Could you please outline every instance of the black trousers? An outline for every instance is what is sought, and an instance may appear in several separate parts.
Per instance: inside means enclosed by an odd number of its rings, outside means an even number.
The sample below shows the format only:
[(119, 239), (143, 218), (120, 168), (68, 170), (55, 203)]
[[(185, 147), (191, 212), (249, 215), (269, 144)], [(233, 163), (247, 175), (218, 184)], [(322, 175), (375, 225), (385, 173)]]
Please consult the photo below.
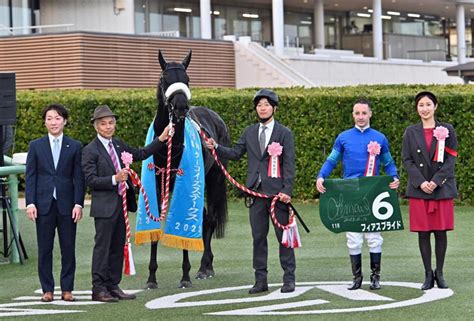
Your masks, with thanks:
[(116, 289), (121, 280), (123, 265), (125, 237), (126, 237), (125, 228), (125, 223), (122, 210), (120, 203), (113, 216), (109, 218), (94, 218), (96, 232), (95, 237), (95, 243), (93, 251), (92, 264), (92, 289), (93, 293), (97, 293), (101, 291)]
[(36, 225), (38, 248), (38, 272), (41, 285), (43, 292), (54, 292), (55, 283), (53, 275), (53, 251), (55, 234), (57, 227), (61, 254), (61, 264), (60, 285), (62, 291), (72, 291), (74, 287), (74, 281), (76, 265), (75, 254), (75, 245), (77, 224), (72, 220), (72, 213), (60, 213), (57, 206), (57, 201), (53, 199), (49, 213), (38, 213), (36, 221)]
[[(269, 231), (269, 225), (271, 224), (270, 211), (271, 200), (268, 199), (256, 198), (254, 203), (250, 208), (250, 220), (253, 242), (253, 266), (255, 270), (255, 278), (256, 282), (267, 283), (267, 276), (268, 272), (267, 268), (268, 250), (267, 236)], [(296, 267), (294, 249), (284, 247), (281, 243), (283, 231), (274, 226), (274, 230), (279, 244), (279, 254), (280, 264), (284, 272), (283, 277), (283, 283), (295, 282), (295, 271)], [(288, 224), (289, 218), (288, 206), (278, 201), (275, 210), (275, 214), (279, 222), (284, 225)]]

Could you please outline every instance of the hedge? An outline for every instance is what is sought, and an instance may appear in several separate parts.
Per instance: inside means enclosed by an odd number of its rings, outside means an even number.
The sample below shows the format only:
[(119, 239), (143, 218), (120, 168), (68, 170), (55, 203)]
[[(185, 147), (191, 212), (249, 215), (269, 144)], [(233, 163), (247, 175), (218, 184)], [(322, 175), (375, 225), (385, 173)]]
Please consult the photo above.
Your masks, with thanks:
[[(403, 196), (406, 183), (406, 175), (401, 164), (401, 145), (404, 129), (409, 125), (419, 121), (414, 104), (414, 95), (421, 90), (430, 90), (436, 94), (440, 103), (437, 112), (437, 119), (453, 124), (459, 141), (456, 175), (459, 187), (460, 199), (470, 204), (474, 203), (473, 185), (474, 169), (473, 117), (474, 89), (471, 85), (426, 86), (378, 85), (335, 88), (295, 88), (275, 89), (280, 97), (280, 106), (275, 117), (282, 123), (292, 129), (295, 137), (297, 160), (296, 159), (297, 175), (294, 191), (294, 197), (305, 200), (318, 198), (314, 186), (315, 176), (327, 156), (338, 133), (354, 125), (351, 114), (353, 102), (359, 98), (367, 98), (372, 102), (373, 116), (370, 125), (385, 134), (391, 145), (391, 151), (401, 175), (401, 185), (400, 192)], [(16, 135), (16, 151), (26, 151), (29, 141), (44, 134), (45, 130), (40, 114), (42, 107), (54, 102), (61, 103), (68, 107), (71, 115), (65, 133), (87, 144), (96, 134), (90, 122), (94, 108), (100, 104), (108, 104), (119, 117), (117, 135), (132, 145), (139, 146), (143, 145), (147, 129), (156, 112), (156, 89), (131, 90), (62, 90), (40, 91), (19, 91), (17, 95), (18, 103), (18, 119)], [(192, 90), (193, 95), (192, 104), (198, 106), (207, 106), (219, 113), (230, 129), (232, 142), (236, 142), (244, 128), (256, 121), (252, 100), (255, 90), (213, 89), (196, 88)], [(230, 172), (241, 182), (245, 182), (246, 161), (230, 162)], [(333, 177), (338, 177), (342, 174), (340, 164), (333, 173)]]

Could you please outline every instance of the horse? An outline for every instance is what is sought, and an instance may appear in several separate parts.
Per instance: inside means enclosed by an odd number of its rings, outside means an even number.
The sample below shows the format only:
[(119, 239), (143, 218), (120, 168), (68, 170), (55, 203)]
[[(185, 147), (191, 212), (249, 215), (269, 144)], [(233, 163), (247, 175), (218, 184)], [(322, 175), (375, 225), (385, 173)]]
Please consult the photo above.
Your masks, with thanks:
[[(176, 169), (179, 165), (183, 150), (185, 117), (189, 117), (201, 126), (219, 144), (226, 146), (230, 144), (230, 138), (227, 126), (217, 113), (205, 107), (197, 106), (189, 106), (189, 79), (187, 71), (191, 58), (191, 49), (182, 62), (167, 62), (159, 49), (158, 58), (161, 69), (161, 75), (158, 83), (156, 96), (158, 103), (157, 110), (153, 125), (155, 134), (161, 133), (171, 120), (174, 125), (174, 134), (172, 140), (172, 155), (171, 168)], [(196, 279), (205, 279), (214, 277), (213, 260), (214, 256), (211, 247), (211, 240), (214, 234), (216, 238), (223, 238), (227, 216), (227, 205), (226, 178), (209, 151), (202, 142), (205, 178), (205, 188), (207, 203), (203, 215), (203, 238), (204, 250), (201, 260), (200, 267), (196, 275)], [(149, 289), (157, 288), (156, 272), (158, 267), (157, 258), (157, 248), (158, 242), (152, 242), (149, 266), (149, 276), (145, 287)], [(182, 265), (182, 277), (178, 287), (183, 288), (193, 287), (189, 274), (191, 267), (188, 250), (183, 250)], [(165, 168), (167, 164), (167, 156), (165, 152), (152, 155), (156, 167)], [(161, 189), (161, 180), (156, 176), (157, 194)], [(171, 178), (171, 191), (176, 176), (173, 171)], [(169, 94), (168, 98), (165, 94)]]

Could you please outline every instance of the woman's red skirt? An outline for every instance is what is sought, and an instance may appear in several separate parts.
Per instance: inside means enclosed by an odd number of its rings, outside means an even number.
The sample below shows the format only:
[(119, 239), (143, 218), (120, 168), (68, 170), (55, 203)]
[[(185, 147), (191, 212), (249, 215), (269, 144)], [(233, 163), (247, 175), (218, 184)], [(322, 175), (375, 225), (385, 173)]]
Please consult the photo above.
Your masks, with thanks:
[(431, 200), (413, 198), (409, 198), (409, 205), (410, 231), (415, 232), (441, 231), (454, 230), (454, 203), (453, 199)]

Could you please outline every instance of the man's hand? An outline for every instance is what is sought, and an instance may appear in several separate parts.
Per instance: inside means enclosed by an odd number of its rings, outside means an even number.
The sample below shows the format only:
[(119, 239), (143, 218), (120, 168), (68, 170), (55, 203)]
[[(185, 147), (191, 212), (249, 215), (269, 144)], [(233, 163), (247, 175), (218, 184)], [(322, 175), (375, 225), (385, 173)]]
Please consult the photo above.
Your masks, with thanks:
[(326, 189), (323, 184), (324, 184), (324, 178), (321, 177), (317, 179), (316, 184), (316, 189), (321, 193), (325, 193), (326, 191)]
[(389, 185), (390, 188), (393, 189), (397, 189), (399, 187), (400, 183), (399, 179), (398, 178), (394, 178), (394, 179)]
[(34, 205), (27, 208), (26, 211), (28, 218), (34, 222), (36, 220), (37, 216), (37, 210), (35, 206)]
[(115, 176), (115, 177), (116, 182), (122, 182), (127, 180), (128, 176), (128, 171), (125, 169), (121, 169)]
[(287, 204), (291, 202), (291, 197), (288, 195), (284, 193), (280, 192), (278, 195), (280, 201)]
[(171, 135), (171, 138), (174, 134), (174, 127), (172, 126), (166, 126), (163, 131), (159, 137), (159, 139), (161, 142), (165, 142)]
[(214, 139), (213, 138), (209, 138), (208, 141), (206, 141), (207, 148), (212, 150), (213, 149), (215, 148), (217, 144), (216, 143)]
[(74, 206), (73, 210), (72, 211), (72, 218), (75, 224), (76, 223), (82, 218), (82, 208), (78, 206)]

